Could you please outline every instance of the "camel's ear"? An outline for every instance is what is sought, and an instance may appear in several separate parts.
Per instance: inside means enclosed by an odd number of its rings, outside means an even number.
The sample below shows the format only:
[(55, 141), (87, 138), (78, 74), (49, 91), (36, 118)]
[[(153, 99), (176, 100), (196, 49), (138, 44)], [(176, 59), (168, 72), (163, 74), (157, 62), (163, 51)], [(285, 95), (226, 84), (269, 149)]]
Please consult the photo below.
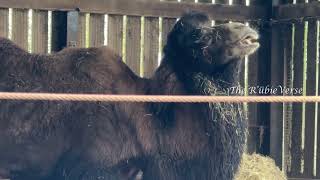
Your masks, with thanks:
[(183, 31), (188, 31), (194, 29), (198, 29), (205, 25), (210, 25), (209, 19), (207, 15), (203, 13), (199, 12), (191, 12), (183, 15), (178, 21), (175, 26), (175, 28), (178, 28)]

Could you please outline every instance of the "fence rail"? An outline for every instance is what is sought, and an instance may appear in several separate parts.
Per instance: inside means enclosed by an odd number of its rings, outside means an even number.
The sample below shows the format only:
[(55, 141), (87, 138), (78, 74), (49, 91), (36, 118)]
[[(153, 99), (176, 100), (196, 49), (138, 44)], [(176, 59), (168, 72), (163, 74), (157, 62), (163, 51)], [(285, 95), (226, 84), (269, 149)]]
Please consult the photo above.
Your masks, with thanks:
[(184, 103), (221, 103), (219, 102), (236, 103), (274, 103), (297, 102), (320, 102), (320, 96), (181, 96), (177, 95), (173, 96), (163, 95), (119, 95), (97, 94), (76, 94), (42, 93), (2, 92), (0, 92), (0, 100), (34, 100), (57, 101), (89, 101), (118, 102), (154, 102), (161, 103), (165, 102)]
[(246, 21), (262, 19), (267, 19), (268, 17), (267, 9), (262, 6), (230, 5), (202, 3), (192, 3), (184, 2), (180, 3), (176, 2), (131, 0), (107, 0), (109, 1), (93, 0), (88, 1), (86, 0), (51, 0), (47, 1), (39, 0), (13, 0), (9, 1), (0, 1), (0, 7), (7, 8), (32, 9), (70, 11), (76, 10), (82, 12), (105, 14), (124, 15), (154, 17), (162, 17), (175, 18), (179, 17), (184, 13), (193, 10), (204, 12), (216, 20), (231, 20)]
[(314, 1), (309, 3), (291, 4), (286, 4), (275, 7), (273, 11), (274, 12), (273, 16), (274, 20), (281, 21), (286, 21), (299, 18), (320, 18), (320, 2), (318, 1)]

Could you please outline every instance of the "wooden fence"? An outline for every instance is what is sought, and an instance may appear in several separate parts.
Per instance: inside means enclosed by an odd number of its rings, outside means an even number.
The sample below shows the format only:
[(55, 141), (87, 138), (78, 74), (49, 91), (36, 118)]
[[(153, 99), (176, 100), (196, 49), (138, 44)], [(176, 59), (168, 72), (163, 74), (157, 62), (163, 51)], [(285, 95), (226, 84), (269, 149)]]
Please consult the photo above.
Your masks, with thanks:
[[(283, 1), (280, 6), (273, 7), (271, 1), (261, 0), (182, 0), (178, 2), (174, 0), (168, 1), (148, 0), (67, 0), (0, 0), (0, 36), (8, 37), (30, 52), (50, 53), (58, 51), (67, 46), (86, 47), (108, 45), (117, 51), (134, 72), (143, 77), (150, 77), (158, 65), (162, 55), (162, 49), (166, 41), (166, 36), (178, 18), (185, 12), (192, 10), (197, 10), (207, 13), (212, 19), (214, 24), (225, 23), (232, 21), (247, 23), (259, 31), (261, 35), (261, 47), (258, 52), (246, 59), (244, 64), (241, 83), (244, 87), (273, 85), (274, 86), (285, 85), (289, 87), (303, 87), (306, 95), (318, 95), (319, 67), (319, 21), (315, 18), (320, 16), (320, 2), (291, 5), (295, 2)], [(320, 138), (317, 132), (318, 107), (315, 103), (299, 104), (274, 104), (261, 103), (259, 104), (247, 104), (250, 125), (247, 152), (257, 152), (272, 156), (276, 161), (292, 178), (320, 178), (320, 151), (317, 147)]]
[[(282, 19), (282, 22), (275, 22), (272, 27), (273, 36), (272, 41), (271, 79), (272, 85), (282, 85), (290, 88), (295, 87), (303, 87), (303, 95), (319, 95), (319, 89), (318, 85), (319, 79), (319, 34), (320, 26), (319, 22), (320, 8), (320, 3), (315, 0), (308, 1), (300, 0), (293, 1), (291, 0), (284, 0), (279, 7), (275, 9), (274, 18)], [(318, 147), (320, 135), (318, 119), (319, 110), (318, 104), (312, 103), (288, 103), (284, 104), (271, 104), (271, 153), (282, 166), (283, 170), (287, 172), (290, 177), (310, 179), (320, 179), (320, 150)], [(293, 95), (289, 93), (284, 95)]]

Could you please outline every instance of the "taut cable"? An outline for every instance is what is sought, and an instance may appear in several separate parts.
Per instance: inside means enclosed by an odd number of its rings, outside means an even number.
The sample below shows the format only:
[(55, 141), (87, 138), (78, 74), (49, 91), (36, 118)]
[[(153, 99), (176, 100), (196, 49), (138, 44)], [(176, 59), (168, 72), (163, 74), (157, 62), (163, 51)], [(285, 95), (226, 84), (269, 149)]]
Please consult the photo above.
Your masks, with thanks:
[(282, 103), (297, 102), (301, 103), (314, 102), (320, 102), (320, 96), (174, 96), (152, 95), (118, 95), (96, 94), (70, 94), (48, 93), (20, 93), (4, 92), (0, 92), (0, 100), (33, 100), (56, 101), (81, 101), (92, 102), (96, 101), (109, 102), (156, 102), (161, 103), (165, 102), (188, 103), (207, 103), (209, 102), (214, 103), (223, 102), (248, 103)]

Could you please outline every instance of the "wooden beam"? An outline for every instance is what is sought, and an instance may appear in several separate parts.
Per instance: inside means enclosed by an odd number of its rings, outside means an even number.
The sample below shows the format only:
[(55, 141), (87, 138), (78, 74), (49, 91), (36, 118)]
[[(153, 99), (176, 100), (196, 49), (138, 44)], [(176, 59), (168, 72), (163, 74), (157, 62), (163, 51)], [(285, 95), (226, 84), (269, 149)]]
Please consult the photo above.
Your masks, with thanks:
[(316, 1), (314, 1), (309, 3), (291, 4), (281, 5), (274, 8), (274, 13), (273, 18), (276, 20), (287, 20), (299, 18), (312, 17), (320, 17), (320, 2)]
[(154, 17), (166, 17), (173, 18), (180, 17), (184, 13), (190, 11), (200, 11), (208, 14), (212, 18), (216, 20), (228, 20), (247, 21), (261, 19), (267, 19), (267, 9), (262, 6), (227, 5), (203, 3), (188, 3), (166, 2), (149, 1), (145, 2), (140, 0), (110, 0), (106, 1), (96, 0), (67, 0), (69, 1), (61, 0), (0, 0), (0, 7), (7, 8), (27, 8), (47, 10), (59, 10), (64, 11), (79, 10), (82, 12), (109, 14), (137, 16)]
[(126, 0), (111, 0), (107, 1), (93, 0), (90, 1), (80, 0), (80, 5), (79, 7), (80, 11), (87, 11), (89, 12), (94, 11), (98, 13), (122, 14), (151, 17), (169, 17), (173, 18), (180, 17), (184, 13), (190, 11), (199, 11), (203, 12), (207, 14), (212, 18), (218, 20), (247, 20), (266, 19), (267, 13), (264, 7), (258, 6), (247, 7), (242, 5), (236, 5), (232, 6), (224, 5), (220, 5), (204, 4), (200, 3), (196, 4), (192, 3), (162, 2), (142, 2), (135, 0), (128, 1)]
[(75, 10), (77, 6), (77, 0), (67, 0), (69, 1), (61, 0), (16, 0), (0, 0), (0, 7), (7, 8), (11, 8), (30, 9), (34, 9), (53, 10), (65, 10), (69, 11), (71, 10)]

